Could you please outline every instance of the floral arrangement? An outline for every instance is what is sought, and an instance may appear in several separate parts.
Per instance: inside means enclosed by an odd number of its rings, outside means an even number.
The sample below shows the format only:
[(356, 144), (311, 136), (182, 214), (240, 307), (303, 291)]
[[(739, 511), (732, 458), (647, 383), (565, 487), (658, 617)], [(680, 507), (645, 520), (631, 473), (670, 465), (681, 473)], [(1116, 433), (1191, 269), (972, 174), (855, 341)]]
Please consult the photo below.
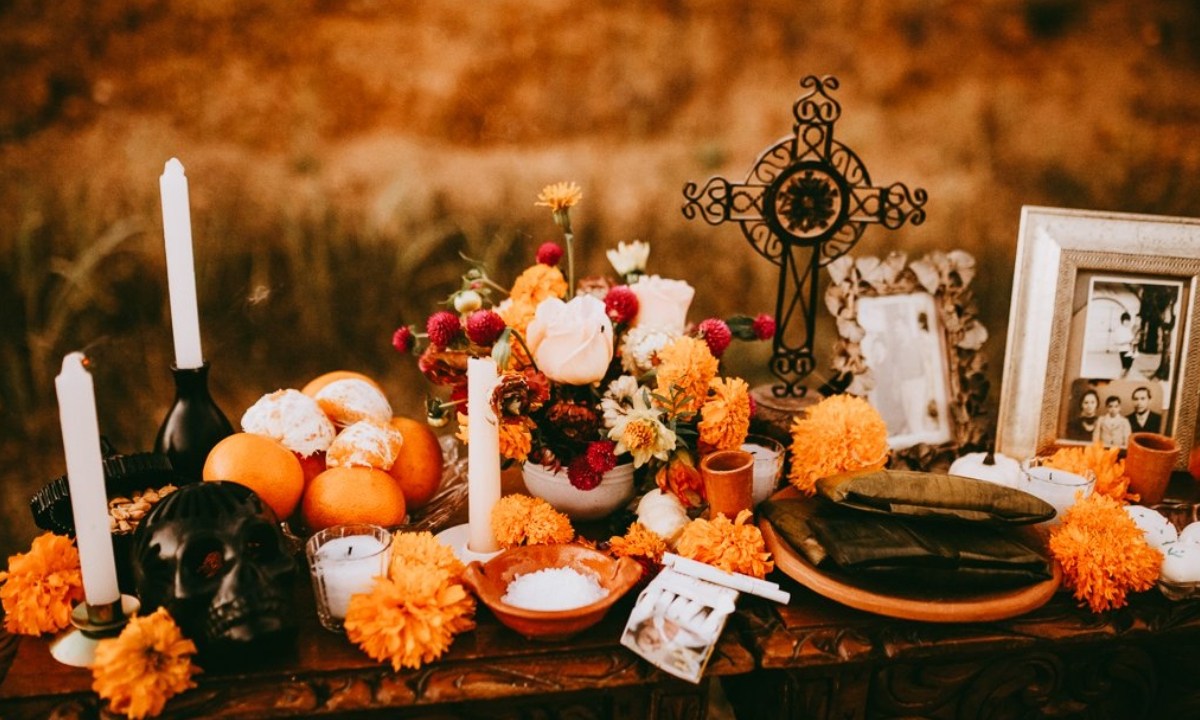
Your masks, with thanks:
[(846, 394), (829, 396), (808, 408), (794, 419), (790, 430), (792, 438), (789, 480), (800, 491), (810, 496), (815, 492), (816, 481), (824, 477), (846, 472), (883, 468), (888, 456), (887, 427), (877, 410), (864, 398)]
[(475, 601), (460, 582), (463, 565), (454, 555), (453, 550), (443, 545), (429, 532), (403, 533), (394, 534), (392, 560), (387, 577), (378, 578), (371, 592), (351, 596), (344, 625), (348, 638), (374, 660), (390, 662), (395, 671), (405, 668), (416, 668), (443, 655), (457, 634), (474, 628)]
[(107, 700), (112, 711), (134, 719), (157, 716), (173, 696), (196, 686), (192, 678), (201, 670), (190, 661), (198, 650), (192, 640), (186, 639), (165, 608), (160, 608), (151, 614), (132, 618), (117, 638), (102, 640), (96, 648), (96, 660), (93, 666), (93, 688), (101, 698)]
[(493, 507), (490, 518), (494, 536), (501, 547), (507, 549), (523, 545), (552, 544), (562, 544), (571, 542), (576, 534), (568, 517), (557, 511), (545, 500), (519, 494), (502, 497)]
[(1163, 560), (1162, 553), (1148, 544), (1143, 532), (1125, 511), (1119, 501), (1100, 493), (1094, 493), (1068, 508), (1061, 525), (1051, 531), (1048, 548), (1063, 570), (1064, 584), (1073, 590), (1076, 599), (1088, 605), (1094, 613), (1126, 606), (1128, 592), (1149, 590), (1158, 579)]
[(739, 447), (748, 430), (752, 407), (748, 386), (741, 378), (720, 376), (720, 359), (733, 339), (751, 340), (773, 338), (776, 323), (769, 315), (710, 318), (689, 327), (686, 317), (695, 291), (687, 282), (645, 273), (651, 246), (641, 241), (623, 242), (606, 254), (618, 277), (575, 277), (571, 210), (583, 199), (581, 189), (573, 183), (559, 183), (543, 188), (536, 205), (548, 207), (565, 243), (566, 276), (559, 266), (564, 257), (563, 245), (548, 241), (539, 247), (535, 260), (509, 287), (501, 286), (478, 264), (464, 274), (461, 287), (447, 300), (448, 308), (429, 315), (422, 333), (414, 326), (399, 327), (392, 337), (397, 351), (419, 354), (418, 365), (430, 382), (449, 391), (447, 399), (430, 401), (431, 423), (446, 422), (454, 407), (462, 440), (470, 417), (465, 403), (467, 358), (491, 355), (497, 362), (501, 379), (490, 400), (500, 422), (500, 453), (507, 463), (536, 462), (554, 471), (565, 468), (571, 484), (585, 490), (598, 486), (604, 473), (626, 461), (694, 506), (702, 496), (697, 456), (709, 450)]
[(1044, 465), (1084, 476), (1090, 471), (1096, 478), (1094, 491), (1122, 503), (1138, 500), (1138, 495), (1128, 493), (1129, 478), (1125, 473), (1125, 462), (1119, 459), (1120, 447), (1106, 448), (1098, 442), (1086, 447), (1064, 447), (1057, 450), (1044, 461)]
[(721, 513), (714, 519), (695, 518), (684, 528), (676, 545), (679, 555), (712, 565), (722, 570), (762, 578), (775, 567), (770, 554), (766, 551), (765, 542), (758, 527), (749, 522), (753, 516), (749, 510), (742, 510), (733, 521)]
[(12, 634), (38, 635), (61, 630), (68, 626), (73, 605), (84, 600), (79, 554), (71, 538), (47, 532), (35, 538), (28, 553), (12, 555), (8, 560), (8, 570), (0, 573), (0, 600), (3, 604), (5, 629)]

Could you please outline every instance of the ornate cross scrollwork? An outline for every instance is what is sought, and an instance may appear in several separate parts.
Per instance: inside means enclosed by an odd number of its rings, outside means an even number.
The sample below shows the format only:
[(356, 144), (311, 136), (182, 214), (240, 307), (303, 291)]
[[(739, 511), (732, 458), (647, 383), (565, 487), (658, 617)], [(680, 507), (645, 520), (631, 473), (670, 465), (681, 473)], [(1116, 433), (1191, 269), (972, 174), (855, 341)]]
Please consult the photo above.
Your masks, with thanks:
[(732, 183), (721, 177), (712, 177), (702, 189), (692, 182), (685, 185), (683, 213), (688, 220), (700, 217), (713, 226), (731, 221), (739, 223), (746, 238), (758, 253), (780, 268), (776, 307), (777, 322), (771, 362), (772, 373), (782, 382), (771, 389), (776, 398), (803, 396), (807, 390), (801, 383), (815, 367), (813, 340), (817, 299), (817, 269), (845, 254), (861, 237), (868, 223), (896, 229), (908, 222), (917, 226), (925, 220), (926, 191), (919, 188), (912, 190), (902, 183), (873, 187), (865, 166), (854, 152), (834, 138), (834, 126), (841, 114), (841, 105), (829, 95), (840, 86), (835, 77), (806, 76), (800, 83), (807, 91), (793, 105), (794, 133), (778, 141), (760, 155), (743, 183)]

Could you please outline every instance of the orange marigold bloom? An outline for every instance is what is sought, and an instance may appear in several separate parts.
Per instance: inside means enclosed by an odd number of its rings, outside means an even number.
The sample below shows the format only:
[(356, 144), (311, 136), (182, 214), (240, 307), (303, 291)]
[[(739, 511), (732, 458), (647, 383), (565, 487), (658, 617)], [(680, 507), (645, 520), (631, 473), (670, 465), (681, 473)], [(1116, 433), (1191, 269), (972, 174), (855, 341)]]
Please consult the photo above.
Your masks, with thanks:
[(522, 304), (531, 307), (535, 310), (542, 301), (551, 298), (564, 298), (567, 292), (567, 283), (561, 271), (556, 267), (544, 265), (539, 263), (526, 268), (515, 281), (510, 292), (510, 298), (513, 304)]
[(715, 378), (709, 382), (710, 394), (701, 409), (701, 420), (698, 425), (700, 441), (719, 450), (730, 450), (740, 448), (748, 432), (750, 423), (750, 409), (749, 386), (743, 379), (734, 377), (726, 379)]
[(451, 548), (441, 543), (428, 531), (420, 532), (397, 532), (393, 534), (392, 551), (389, 573), (389, 578), (403, 574), (404, 568), (421, 566), (430, 568), (438, 572), (444, 572), (453, 581), (458, 581), (465, 568), (463, 564)]
[(635, 522), (629, 528), (624, 536), (616, 536), (612, 537), (609, 544), (610, 550), (615, 557), (625, 557), (625, 556), (646, 558), (656, 563), (661, 562), (662, 555), (668, 549), (665, 540), (655, 532), (647, 528), (639, 522)]
[(1118, 459), (1120, 447), (1105, 448), (1101, 443), (1097, 442), (1087, 447), (1062, 447), (1044, 461), (1045, 465), (1069, 472), (1085, 476), (1089, 470), (1094, 474), (1096, 479), (1094, 491), (1120, 502), (1137, 501), (1138, 495), (1128, 493), (1129, 478), (1125, 474), (1125, 462)]
[(710, 383), (717, 373), (720, 362), (712, 355), (705, 340), (687, 336), (682, 336), (673, 340), (658, 351), (657, 356), (659, 362), (656, 373), (657, 380), (656, 393), (662, 397), (675, 399), (674, 406), (666, 409), (673, 415), (698, 411), (705, 400)]
[[(504, 416), (499, 423), (499, 451), (501, 456), (518, 462), (524, 462), (532, 448), (531, 428), (534, 424), (531, 418), (525, 417)], [(457, 422), (458, 428), (454, 436), (464, 443), (469, 443), (469, 415), (459, 412), (457, 416)]]
[(191, 678), (201, 670), (190, 661), (196, 650), (195, 644), (184, 636), (165, 608), (160, 608), (149, 615), (132, 618), (117, 638), (101, 640), (96, 649), (96, 661), (92, 668), (94, 689), (100, 697), (108, 701), (111, 710), (131, 718), (143, 718), (159, 715), (171, 697), (197, 685)]
[(543, 499), (519, 494), (502, 497), (492, 509), (491, 518), (492, 531), (499, 544), (505, 548), (527, 545), (569, 543), (575, 536), (575, 532), (567, 516), (557, 511)]
[(351, 596), (344, 625), (348, 639), (356, 644), (369, 656), (378, 661), (389, 661), (395, 671), (405, 668), (417, 668), (442, 656), (452, 643), (455, 635), (474, 627), (475, 601), (462, 585), (452, 581), (449, 573), (424, 564), (406, 567), (393, 565), (390, 578), (378, 578), (371, 592)]
[(877, 410), (864, 398), (842, 394), (825, 398), (794, 419), (791, 430), (792, 442), (791, 448), (792, 462), (789, 479), (794, 486), (807, 495), (814, 495), (816, 480), (844, 472), (882, 468), (888, 459), (887, 427)]
[(662, 491), (672, 493), (687, 507), (698, 507), (704, 499), (704, 489), (702, 476), (695, 466), (693, 458), (687, 450), (679, 449), (672, 453), (666, 465), (658, 469), (655, 476), (656, 484)]
[(1148, 545), (1143, 533), (1117, 500), (1096, 492), (1068, 508), (1061, 525), (1050, 532), (1049, 550), (1062, 567), (1065, 585), (1073, 590), (1076, 599), (1087, 604), (1094, 613), (1127, 605), (1127, 594), (1131, 591), (1144, 591), (1152, 588), (1159, 576), (1163, 558), (1162, 552)]
[(68, 626), (73, 604), (84, 600), (79, 554), (71, 538), (47, 532), (34, 539), (29, 552), (9, 556), (8, 572), (0, 572), (0, 597), (5, 613), (5, 629), (12, 634), (39, 635), (46, 632), (56, 632)]
[(723, 513), (712, 520), (696, 518), (685, 526), (677, 543), (678, 555), (710, 564), (722, 570), (763, 578), (774, 566), (770, 553), (765, 550), (765, 542), (758, 527), (746, 522), (753, 516), (749, 510), (742, 510), (732, 523)]

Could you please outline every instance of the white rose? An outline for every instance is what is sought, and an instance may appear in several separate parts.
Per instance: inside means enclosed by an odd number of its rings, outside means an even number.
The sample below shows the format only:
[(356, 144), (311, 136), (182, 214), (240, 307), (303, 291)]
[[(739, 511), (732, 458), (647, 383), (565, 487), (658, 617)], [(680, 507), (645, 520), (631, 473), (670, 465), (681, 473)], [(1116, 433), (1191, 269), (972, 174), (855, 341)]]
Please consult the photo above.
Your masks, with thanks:
[(606, 250), (606, 256), (618, 274), (622, 276), (626, 276), (632, 273), (644, 273), (650, 250), (649, 244), (636, 239), (631, 243), (619, 242), (616, 250)]
[(579, 295), (567, 303), (557, 298), (549, 298), (538, 305), (534, 319), (529, 323), (526, 333), (526, 343), (538, 367), (550, 380), (573, 385), (584, 385), (599, 381), (604, 377), (613, 358), (613, 328), (602, 301), (590, 295)]
[(639, 311), (631, 326), (649, 329), (654, 329), (681, 335), (685, 329), (688, 310), (696, 291), (686, 281), (664, 279), (656, 275), (639, 277), (638, 281), (629, 286), (638, 298)]

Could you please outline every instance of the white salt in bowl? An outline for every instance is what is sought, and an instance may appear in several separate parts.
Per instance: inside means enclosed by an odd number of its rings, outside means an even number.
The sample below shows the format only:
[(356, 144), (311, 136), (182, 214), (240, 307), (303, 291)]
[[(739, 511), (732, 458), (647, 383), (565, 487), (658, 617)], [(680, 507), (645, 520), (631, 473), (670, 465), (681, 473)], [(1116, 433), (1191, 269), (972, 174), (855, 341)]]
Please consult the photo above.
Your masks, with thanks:
[[(501, 623), (528, 638), (549, 641), (563, 640), (584, 631), (599, 622), (611, 607), (639, 581), (643, 568), (634, 560), (625, 556), (617, 560), (596, 550), (572, 544), (525, 546), (503, 551), (485, 564), (475, 561), (468, 565), (463, 575), (463, 581), (492, 612)], [(607, 592), (603, 598), (579, 607), (554, 611), (528, 609), (507, 604), (503, 600), (510, 583), (519, 576), (526, 575), (549, 568), (570, 568), (582, 574), (591, 574)]]

